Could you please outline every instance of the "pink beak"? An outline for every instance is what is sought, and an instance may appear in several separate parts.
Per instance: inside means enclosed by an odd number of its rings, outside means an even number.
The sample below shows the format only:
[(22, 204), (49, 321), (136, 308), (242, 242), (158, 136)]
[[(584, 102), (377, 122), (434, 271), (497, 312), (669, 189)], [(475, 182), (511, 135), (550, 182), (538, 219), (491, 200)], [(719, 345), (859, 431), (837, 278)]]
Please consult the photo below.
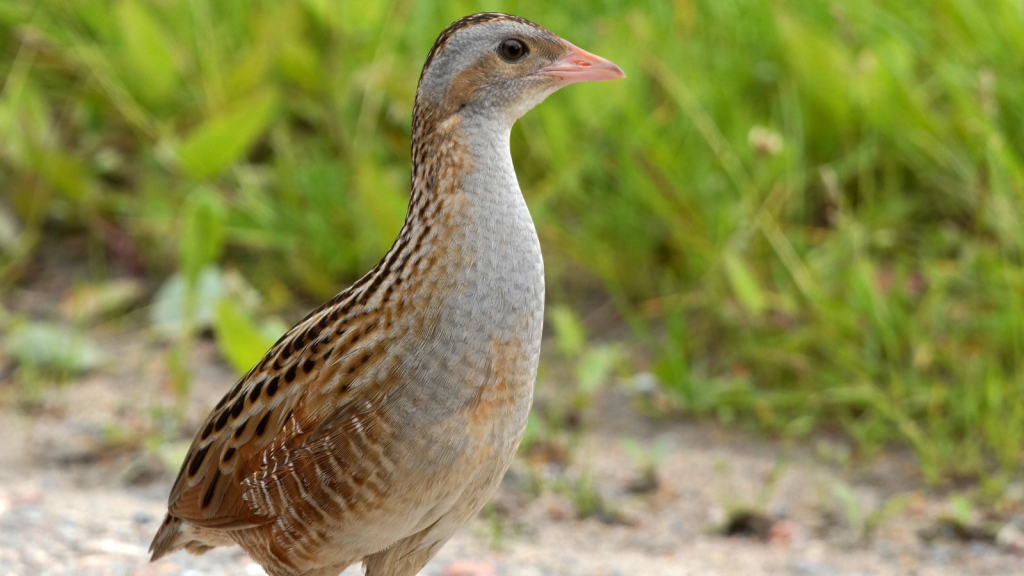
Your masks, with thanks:
[(537, 74), (560, 78), (559, 87), (579, 82), (610, 80), (624, 78), (625, 74), (617, 65), (601, 57), (588, 52), (565, 41), (570, 50), (565, 56), (538, 71)]

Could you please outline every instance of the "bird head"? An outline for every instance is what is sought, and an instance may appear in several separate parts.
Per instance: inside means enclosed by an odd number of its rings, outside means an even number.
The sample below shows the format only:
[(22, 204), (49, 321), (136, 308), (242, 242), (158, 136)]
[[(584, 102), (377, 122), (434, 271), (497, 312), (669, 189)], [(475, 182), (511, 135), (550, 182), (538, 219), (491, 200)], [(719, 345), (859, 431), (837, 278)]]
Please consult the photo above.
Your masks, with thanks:
[(540, 26), (522, 18), (501, 13), (482, 13), (465, 17), (455, 22), (443, 31), (429, 53), (419, 82), (416, 105), (417, 109), (428, 109), (439, 120), (455, 114), (481, 116), (499, 121), (509, 127), (526, 112), (563, 86), (579, 82), (617, 79), (625, 76), (621, 69), (611, 62), (577, 47)]

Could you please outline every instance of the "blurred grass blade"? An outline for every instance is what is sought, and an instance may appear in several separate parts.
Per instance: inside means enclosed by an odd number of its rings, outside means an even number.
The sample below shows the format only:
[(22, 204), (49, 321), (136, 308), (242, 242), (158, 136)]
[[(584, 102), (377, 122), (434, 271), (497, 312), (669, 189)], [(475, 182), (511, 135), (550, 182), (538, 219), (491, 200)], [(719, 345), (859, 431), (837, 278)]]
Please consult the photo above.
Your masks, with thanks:
[(723, 262), (728, 280), (733, 292), (744, 308), (750, 313), (756, 316), (762, 313), (766, 307), (766, 300), (763, 292), (756, 279), (739, 255), (728, 249), (723, 255)]
[(130, 72), (126, 77), (135, 93), (150, 104), (163, 105), (172, 100), (179, 88), (180, 78), (171, 43), (165, 30), (149, 12), (150, 8), (135, 0), (121, 0), (115, 3), (115, 15), (120, 29), (123, 45), (122, 55), (124, 65)]
[(193, 283), (204, 267), (217, 261), (223, 249), (225, 233), (224, 226), (224, 209), (215, 192), (200, 186), (190, 194), (185, 203), (182, 228), (183, 232), (179, 248), (182, 273), (189, 284)]
[(152, 326), (162, 336), (172, 340), (186, 336), (189, 330), (206, 328), (212, 325), (215, 314), (215, 306), (224, 292), (224, 276), (218, 268), (209, 265), (201, 271), (192, 293), (194, 298), (188, 299), (189, 292), (182, 275), (174, 275), (163, 284), (154, 296), (150, 311)]
[(562, 353), (569, 356), (582, 352), (586, 342), (586, 331), (572, 310), (565, 306), (554, 306), (548, 314), (550, 322), (553, 326), (558, 346)]
[(189, 176), (200, 179), (215, 175), (236, 161), (249, 149), (264, 130), (276, 111), (278, 99), (272, 90), (264, 90), (246, 100), (239, 103), (230, 110), (209, 119), (194, 130), (183, 142), (179, 151), (180, 165)]
[(214, 323), (214, 328), (219, 350), (231, 364), (237, 373), (243, 374), (259, 361), (267, 350), (274, 344), (274, 340), (265, 336), (252, 320), (233, 299), (223, 298), (217, 302)]

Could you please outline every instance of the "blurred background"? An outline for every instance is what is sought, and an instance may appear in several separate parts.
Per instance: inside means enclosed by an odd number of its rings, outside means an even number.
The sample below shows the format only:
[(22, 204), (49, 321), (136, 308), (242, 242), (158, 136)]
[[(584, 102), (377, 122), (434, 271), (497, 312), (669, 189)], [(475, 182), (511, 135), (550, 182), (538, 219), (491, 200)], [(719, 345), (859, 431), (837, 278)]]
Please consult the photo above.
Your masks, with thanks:
[[(492, 9), (520, 14), (624, 68), (627, 80), (565, 89), (520, 120), (512, 134), (513, 158), (544, 249), (548, 287), (547, 332), (536, 407), (523, 450), (526, 462), (570, 460), (590, 428), (601, 427), (603, 394), (621, 399), (651, 431), (689, 423), (777, 446), (809, 446), (827, 466), (842, 470), (895, 458), (913, 490), (954, 495), (951, 517), (998, 540), (984, 522), (1021, 513), (1024, 434), (1024, 5), (1018, 0), (601, 1), (585, 2), (85, 0), (61, 2), (0, 0), (0, 360), (0, 408), (35, 457), (83, 431), (90, 438), (85, 460), (111, 462), (127, 484), (168, 481), (205, 412), (290, 324), (359, 277), (385, 253), (402, 225), (408, 195), (411, 106), (422, 61), (441, 28), (464, 14)], [(662, 449), (628, 437), (620, 447), (640, 470), (656, 469)], [(601, 495), (581, 474), (569, 490), (576, 513)], [(80, 383), (111, 390), (97, 398), (74, 396)], [(37, 446), (41, 423), (57, 439)], [(103, 416), (75, 415), (87, 407)]]

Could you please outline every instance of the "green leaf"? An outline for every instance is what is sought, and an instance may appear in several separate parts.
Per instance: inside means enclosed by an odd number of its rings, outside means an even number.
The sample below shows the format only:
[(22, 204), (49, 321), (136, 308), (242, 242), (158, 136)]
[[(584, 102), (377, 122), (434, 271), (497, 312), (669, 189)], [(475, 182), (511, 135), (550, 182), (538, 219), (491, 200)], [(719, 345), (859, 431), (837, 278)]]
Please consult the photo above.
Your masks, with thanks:
[(181, 166), (186, 173), (193, 178), (200, 179), (215, 175), (236, 161), (250, 148), (266, 127), (277, 107), (278, 99), (275, 93), (269, 90), (264, 90), (235, 106), (229, 111), (210, 118), (191, 133), (182, 144), (179, 151), (179, 158)]
[(596, 393), (612, 372), (621, 357), (619, 350), (612, 346), (602, 346), (587, 350), (579, 362), (577, 369), (577, 377), (580, 392), (589, 396)]
[(835, 481), (830, 486), (832, 494), (840, 503), (849, 526), (853, 531), (859, 535), (863, 533), (865, 525), (865, 516), (863, 507), (853, 490), (846, 484), (840, 481)]
[(182, 234), (179, 245), (181, 270), (188, 282), (194, 282), (203, 268), (216, 262), (219, 258), (223, 249), (225, 232), (224, 227), (224, 208), (215, 192), (204, 187), (200, 187), (193, 191), (186, 200), (184, 207)]
[(586, 342), (586, 334), (583, 327), (572, 310), (566, 306), (553, 306), (549, 314), (551, 323), (553, 326), (559, 348), (565, 355), (573, 355), (582, 351)]
[(175, 61), (171, 43), (161, 25), (152, 17), (147, 8), (133, 0), (121, 0), (115, 4), (115, 16), (119, 26), (123, 43), (124, 64), (129, 71), (128, 78), (135, 93), (148, 102), (159, 104), (166, 103), (177, 93), (180, 77)]
[(217, 343), (221, 352), (239, 374), (244, 373), (260, 360), (265, 353), (274, 343), (274, 339), (268, 339), (245, 312), (231, 299), (223, 298), (217, 303), (214, 323), (214, 327)]
[(80, 374), (96, 367), (102, 359), (100, 351), (84, 337), (74, 332), (71, 327), (47, 323), (32, 323), (14, 327), (4, 339), (4, 351), (18, 365), (73, 374)]
[(727, 251), (722, 255), (728, 280), (734, 293), (744, 308), (752, 314), (759, 315), (766, 307), (765, 297), (756, 279), (739, 256), (731, 251)]
[[(182, 274), (174, 275), (165, 282), (155, 294), (151, 310), (151, 321), (154, 327), (163, 337), (176, 338), (186, 335), (191, 330), (199, 330), (214, 327), (218, 302), (224, 299), (230, 300), (239, 310), (248, 311), (255, 310), (259, 305), (260, 295), (236, 270), (223, 271), (213, 264), (202, 268), (190, 293)], [(264, 338), (273, 341), (272, 335), (264, 334)]]
[(174, 339), (184, 336), (191, 329), (199, 330), (211, 326), (214, 316), (215, 305), (224, 292), (224, 276), (220, 270), (213, 266), (208, 266), (200, 272), (195, 287), (191, 310), (188, 309), (186, 283), (182, 275), (175, 275), (168, 279), (156, 293), (151, 310), (151, 321), (154, 327), (162, 336)]
[(76, 322), (87, 322), (106, 317), (122, 312), (136, 303), (143, 296), (143, 287), (140, 281), (128, 278), (105, 282), (76, 286), (71, 295), (61, 306), (62, 315)]
[(55, 189), (71, 200), (82, 201), (86, 195), (91, 182), (87, 171), (81, 160), (56, 150), (39, 150), (33, 157), (33, 163), (37, 168), (41, 176)]

